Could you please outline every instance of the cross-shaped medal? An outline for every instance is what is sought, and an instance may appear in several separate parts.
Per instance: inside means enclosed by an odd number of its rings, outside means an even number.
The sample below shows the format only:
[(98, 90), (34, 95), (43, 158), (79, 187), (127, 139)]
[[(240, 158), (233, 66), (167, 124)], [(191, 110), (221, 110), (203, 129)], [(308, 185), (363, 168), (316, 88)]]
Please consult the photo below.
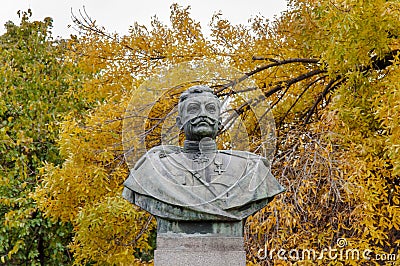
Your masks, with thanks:
[(216, 164), (216, 169), (214, 171), (218, 173), (218, 175), (223, 175), (221, 174), (227, 170), (224, 170), (221, 168), (223, 164), (221, 161), (217, 160), (217, 157), (214, 161), (215, 166)]

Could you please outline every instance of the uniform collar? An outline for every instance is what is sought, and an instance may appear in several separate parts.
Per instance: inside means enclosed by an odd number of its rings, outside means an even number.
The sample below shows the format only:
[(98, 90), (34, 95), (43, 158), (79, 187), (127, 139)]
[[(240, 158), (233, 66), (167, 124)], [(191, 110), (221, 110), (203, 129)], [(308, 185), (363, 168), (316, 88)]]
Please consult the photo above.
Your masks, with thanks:
[(204, 138), (200, 141), (195, 141), (185, 140), (184, 143), (183, 152), (190, 153), (199, 153), (197, 152), (205, 153), (209, 153), (216, 152), (216, 141), (210, 138)]

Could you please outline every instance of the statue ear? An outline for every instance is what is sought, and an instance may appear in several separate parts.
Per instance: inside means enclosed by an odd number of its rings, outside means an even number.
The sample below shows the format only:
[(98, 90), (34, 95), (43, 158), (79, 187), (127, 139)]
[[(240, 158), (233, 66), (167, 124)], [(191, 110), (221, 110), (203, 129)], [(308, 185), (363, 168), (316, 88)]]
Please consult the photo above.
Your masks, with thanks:
[(218, 129), (219, 131), (223, 130), (224, 127), (222, 123), (222, 119), (223, 118), (219, 117), (218, 122)]
[(176, 118), (176, 124), (180, 130), (181, 128), (182, 130), (183, 125), (181, 119), (180, 115), (179, 117), (178, 115)]

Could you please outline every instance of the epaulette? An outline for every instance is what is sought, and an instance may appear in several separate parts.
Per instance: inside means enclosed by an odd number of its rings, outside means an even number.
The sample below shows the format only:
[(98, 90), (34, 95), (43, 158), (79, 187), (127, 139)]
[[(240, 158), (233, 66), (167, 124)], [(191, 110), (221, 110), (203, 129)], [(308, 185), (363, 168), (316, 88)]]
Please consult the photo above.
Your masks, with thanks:
[(157, 153), (160, 158), (166, 157), (168, 154), (177, 153), (178, 153), (182, 151), (182, 148), (178, 146), (168, 145), (159, 145), (161, 146), (156, 146), (147, 151), (146, 154), (141, 157), (136, 163), (134, 167), (134, 170), (136, 170), (146, 161), (146, 157), (150, 155), (157, 155)]
[(174, 153), (178, 153), (182, 152), (182, 148), (178, 146), (170, 145), (162, 145), (151, 148), (148, 152), (148, 153), (159, 154), (157, 155), (161, 158), (163, 158), (170, 154)]

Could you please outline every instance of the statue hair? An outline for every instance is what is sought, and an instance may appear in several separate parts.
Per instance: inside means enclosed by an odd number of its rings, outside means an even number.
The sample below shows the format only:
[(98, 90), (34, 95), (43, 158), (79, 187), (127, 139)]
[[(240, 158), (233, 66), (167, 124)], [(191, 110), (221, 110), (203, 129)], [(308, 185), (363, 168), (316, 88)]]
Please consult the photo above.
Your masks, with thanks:
[(190, 97), (194, 97), (200, 94), (206, 94), (209, 96), (213, 96), (218, 102), (220, 105), (220, 101), (219, 98), (215, 95), (213, 91), (209, 86), (203, 85), (197, 85), (193, 86), (188, 89), (181, 94), (179, 99), (178, 108), (179, 112), (180, 112), (182, 107), (183, 107), (182, 103), (187, 99)]

